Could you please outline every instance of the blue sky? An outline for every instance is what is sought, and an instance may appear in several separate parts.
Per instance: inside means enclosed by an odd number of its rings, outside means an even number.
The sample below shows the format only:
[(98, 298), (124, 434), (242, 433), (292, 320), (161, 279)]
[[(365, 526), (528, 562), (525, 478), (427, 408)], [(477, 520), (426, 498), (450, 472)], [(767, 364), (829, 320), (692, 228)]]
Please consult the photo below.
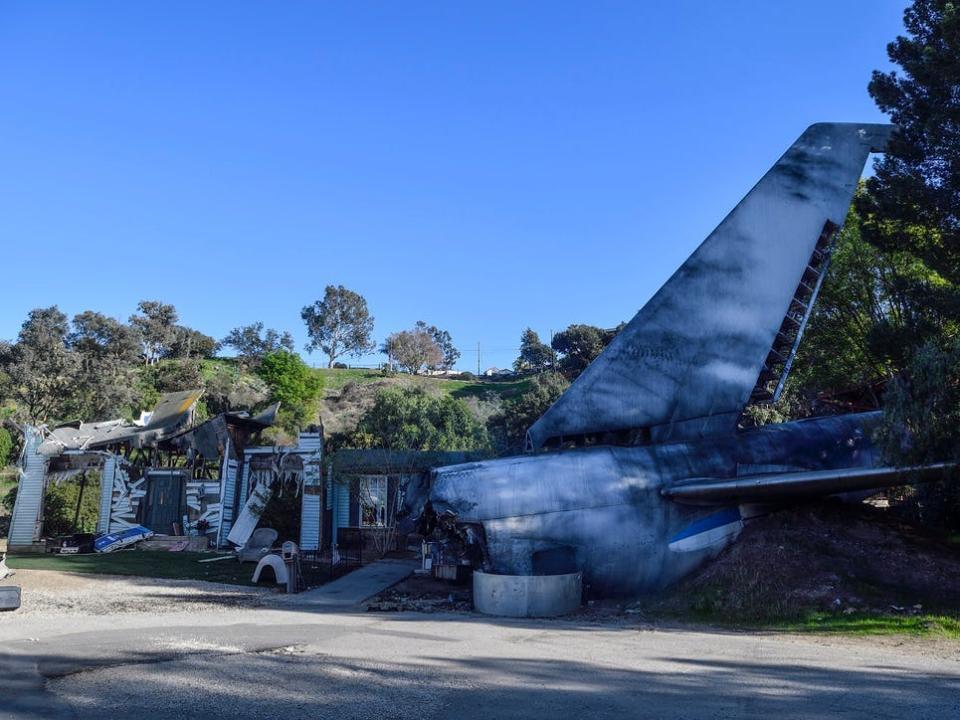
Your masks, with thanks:
[(510, 365), (523, 327), (531, 326), (545, 336), (576, 321), (611, 327), (634, 314), (808, 124), (822, 120), (883, 121), (865, 89), (872, 69), (887, 67), (885, 46), (901, 29), (904, 0), (773, 2), (282, 2), (7, 2), (0, 6), (0, 246), (4, 265), (0, 338), (13, 338), (30, 308), (55, 304), (70, 315), (89, 308), (126, 319), (141, 298), (175, 303), (183, 322), (220, 338), (232, 327), (258, 320), (293, 332), (301, 349), (306, 340), (299, 309), (322, 295), (325, 284), (344, 284), (367, 297), (380, 339), (421, 319), (447, 329), (464, 352), (460, 367), (475, 370), (478, 341), (484, 367)]

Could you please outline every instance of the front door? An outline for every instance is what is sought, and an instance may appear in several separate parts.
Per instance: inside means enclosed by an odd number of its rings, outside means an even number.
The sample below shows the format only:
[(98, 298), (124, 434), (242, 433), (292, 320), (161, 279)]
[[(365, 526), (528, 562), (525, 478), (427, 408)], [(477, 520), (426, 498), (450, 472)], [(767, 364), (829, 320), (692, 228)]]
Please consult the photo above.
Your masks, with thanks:
[(144, 524), (150, 529), (159, 534), (169, 535), (174, 534), (173, 524), (182, 522), (183, 473), (149, 473), (147, 480), (149, 500)]

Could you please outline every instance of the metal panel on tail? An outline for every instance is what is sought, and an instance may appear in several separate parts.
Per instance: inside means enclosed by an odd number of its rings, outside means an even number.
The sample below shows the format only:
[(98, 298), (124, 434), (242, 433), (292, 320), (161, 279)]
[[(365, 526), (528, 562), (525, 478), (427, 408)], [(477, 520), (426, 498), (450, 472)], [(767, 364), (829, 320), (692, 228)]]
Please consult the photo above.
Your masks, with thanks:
[[(803, 294), (811, 267), (831, 230), (842, 225), (869, 153), (882, 151), (893, 126), (876, 124), (822, 123), (809, 127), (771, 169), (547, 412), (528, 431), (528, 446), (533, 449), (567, 438), (647, 428), (655, 441), (680, 440), (734, 429), (738, 416), (768, 371), (778, 380), (789, 371), (789, 361), (772, 370), (766, 367), (779, 346), (785, 351), (784, 362), (795, 352), (804, 317), (816, 293)], [(792, 317), (797, 320), (797, 334), (781, 338)]]

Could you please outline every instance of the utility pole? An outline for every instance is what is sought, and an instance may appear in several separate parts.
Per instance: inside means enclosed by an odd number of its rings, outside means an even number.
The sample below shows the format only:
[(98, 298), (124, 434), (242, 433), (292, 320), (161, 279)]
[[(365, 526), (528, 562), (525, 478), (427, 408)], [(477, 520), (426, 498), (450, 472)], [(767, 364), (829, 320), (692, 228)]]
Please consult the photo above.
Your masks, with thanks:
[(481, 352), (480, 343), (478, 340), (477, 345), (477, 376), (479, 377), (481, 374)]

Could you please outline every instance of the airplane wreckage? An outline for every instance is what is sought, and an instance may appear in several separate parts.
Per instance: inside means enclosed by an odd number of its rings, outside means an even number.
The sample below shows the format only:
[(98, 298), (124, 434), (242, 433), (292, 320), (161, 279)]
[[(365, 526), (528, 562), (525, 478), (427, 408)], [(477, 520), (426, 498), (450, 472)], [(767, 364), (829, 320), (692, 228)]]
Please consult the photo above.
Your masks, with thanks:
[(738, 537), (746, 520), (804, 498), (866, 491), (941, 477), (954, 466), (886, 467), (871, 438), (880, 413), (847, 414), (741, 430), (741, 417), (746, 405), (779, 399), (828, 267), (834, 241), (870, 153), (884, 150), (892, 125), (823, 123), (810, 126), (592, 363), (528, 431), (526, 455), (465, 463), (466, 454), (342, 451), (322, 470), (323, 428), (301, 432), (297, 447), (250, 446), (273, 421), (276, 407), (258, 416), (231, 411), (194, 425), (197, 390), (170, 394), (138, 422), (112, 421), (54, 428), (25, 428), (19, 490), (10, 524), (10, 548), (36, 549), (43, 535), (43, 494), (47, 484), (93, 471), (100, 472), (98, 534), (123, 533), (135, 528), (196, 538), (205, 547), (244, 547), (273, 492), (291, 482), (300, 496), (300, 548), (316, 552), (344, 544), (344, 530), (368, 530), (356, 497), (338, 477), (379, 480), (380, 495), (398, 494), (397, 509), (377, 511), (373, 529), (397, 522), (400, 536), (416, 528), (429, 542), (432, 564), (460, 571), (464, 566), (499, 575), (557, 575), (581, 573), (593, 596), (638, 594), (664, 588), (711, 559)]
[(300, 433), (297, 445), (289, 447), (251, 445), (261, 432), (272, 425), (279, 407), (277, 403), (255, 417), (245, 411), (225, 412), (196, 424), (195, 407), (202, 393), (198, 389), (165, 394), (152, 412), (143, 413), (138, 421), (115, 420), (77, 423), (53, 428), (26, 426), (20, 462), (20, 479), (8, 536), (11, 551), (36, 551), (44, 547), (43, 497), (49, 484), (80, 477), (82, 498), (87, 473), (99, 474), (97, 529), (79, 546), (57, 547), (57, 552), (77, 552), (84, 544), (103, 552), (149, 536), (176, 537), (195, 549), (243, 547), (253, 532), (269, 499), (287, 486), (300, 495), (300, 544), (306, 551), (319, 549), (322, 509), (320, 504), (322, 428), (315, 427)]
[(636, 594), (664, 588), (715, 556), (739, 535), (745, 520), (793, 500), (920, 482), (950, 471), (943, 465), (909, 468), (884, 467), (871, 438), (879, 412), (817, 418), (741, 430), (737, 425), (747, 404), (776, 400), (781, 394), (826, 271), (836, 233), (842, 225), (870, 152), (882, 152), (893, 127), (879, 124), (820, 123), (809, 127), (596, 359), (527, 432), (527, 455), (438, 468), (425, 486), (408, 488), (405, 510), (489, 572), (511, 575), (580, 573), (595, 595)]

